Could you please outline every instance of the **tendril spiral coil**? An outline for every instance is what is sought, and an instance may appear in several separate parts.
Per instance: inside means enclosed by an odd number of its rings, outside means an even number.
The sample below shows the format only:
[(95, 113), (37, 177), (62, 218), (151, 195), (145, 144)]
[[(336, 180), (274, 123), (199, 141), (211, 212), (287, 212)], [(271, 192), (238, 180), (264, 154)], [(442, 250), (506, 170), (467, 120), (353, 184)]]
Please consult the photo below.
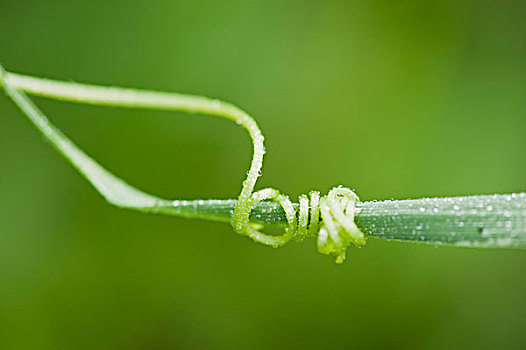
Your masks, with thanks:
[[(292, 240), (297, 241), (302, 241), (306, 238), (317, 236), (317, 244), (319, 252), (328, 255), (336, 255), (336, 263), (341, 263), (345, 260), (346, 251), (349, 245), (353, 244), (358, 247), (362, 247), (366, 241), (365, 236), (355, 223), (354, 218), (356, 203), (359, 199), (353, 190), (340, 186), (331, 189), (327, 195), (320, 197), (319, 191), (311, 191), (310, 196), (304, 195), (299, 196), (299, 209), (297, 214), (288, 196), (282, 194), (276, 189), (268, 188), (254, 192), (249, 198), (248, 204), (250, 209), (243, 217), (240, 225), (234, 227), (237, 233), (246, 235), (257, 242), (274, 247), (280, 247)], [(251, 210), (258, 202), (266, 200), (274, 201), (281, 205), (286, 214), (288, 225), (283, 234), (278, 236), (269, 235), (259, 231), (257, 226), (249, 223), (248, 219)]]
[[(244, 127), (249, 133), (253, 142), (253, 155), (251, 165), (246, 179), (243, 184), (232, 218), (232, 226), (238, 234), (245, 235), (257, 242), (274, 247), (280, 247), (292, 240), (301, 241), (308, 237), (317, 237), (317, 245), (320, 253), (336, 256), (336, 263), (343, 263), (347, 248), (351, 243), (360, 248), (366, 241), (364, 233), (356, 226), (354, 219), (356, 204), (359, 200), (358, 196), (351, 190), (343, 186), (335, 187), (326, 195), (321, 197), (318, 191), (311, 191), (310, 196), (304, 195), (299, 196), (299, 209), (297, 215), (289, 197), (272, 188), (268, 188), (254, 192), (255, 183), (260, 175), (265, 149), (263, 144), (264, 138), (256, 122), (247, 114), (241, 111), (236, 117), (236, 122)], [(281, 205), (287, 218), (287, 227), (282, 235), (276, 236), (263, 233), (258, 226), (250, 223), (249, 219), (252, 208), (260, 201), (273, 201)]]
[(362, 247), (366, 243), (365, 235), (357, 226), (354, 221), (355, 206), (359, 198), (351, 189), (340, 186), (333, 188), (327, 195), (320, 197), (319, 191), (310, 191), (310, 198), (306, 195), (300, 195), (299, 200), (299, 209), (297, 215), (288, 196), (282, 194), (277, 190), (269, 188), (252, 193), (249, 202), (250, 210), (260, 201), (269, 200), (279, 203), (284, 210), (287, 218), (288, 226), (283, 234), (279, 236), (268, 235), (258, 230), (256, 226), (248, 222), (248, 215), (243, 221), (242, 225), (235, 228), (237, 233), (243, 234), (248, 236), (257, 242), (275, 247), (279, 247), (291, 241), (302, 241), (306, 238), (317, 236), (317, 244), (319, 252), (328, 255), (336, 255), (336, 263), (341, 263), (345, 260), (346, 251), (349, 245), (353, 244), (358, 247)]

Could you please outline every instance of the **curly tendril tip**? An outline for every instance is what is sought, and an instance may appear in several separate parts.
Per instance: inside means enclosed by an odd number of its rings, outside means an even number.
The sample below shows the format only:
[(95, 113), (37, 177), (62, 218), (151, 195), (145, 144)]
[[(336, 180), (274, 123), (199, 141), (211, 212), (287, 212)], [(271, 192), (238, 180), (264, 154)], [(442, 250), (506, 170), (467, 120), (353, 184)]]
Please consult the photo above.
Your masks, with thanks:
[[(269, 188), (252, 193), (247, 204), (250, 209), (246, 212), (234, 214), (233, 225), (237, 233), (248, 236), (257, 242), (274, 247), (280, 247), (292, 240), (297, 241), (302, 241), (306, 238), (317, 236), (317, 242), (319, 253), (336, 256), (336, 263), (341, 263), (345, 260), (346, 250), (351, 243), (358, 247), (362, 247), (366, 242), (365, 236), (355, 223), (354, 218), (356, 203), (359, 199), (353, 191), (347, 188), (340, 186), (333, 188), (327, 195), (320, 197), (319, 191), (311, 191), (310, 198), (305, 195), (299, 197), (299, 208), (298, 216), (288, 196), (282, 194), (277, 190)], [(270, 200), (279, 203), (284, 210), (287, 218), (288, 226), (283, 234), (278, 236), (269, 235), (259, 231), (257, 226), (249, 223), (248, 218), (252, 209), (259, 201)]]
[[(243, 111), (236, 109), (235, 122), (245, 128), (251, 136), (253, 143), (253, 157), (247, 177), (243, 184), (232, 218), (232, 226), (238, 234), (245, 235), (257, 242), (274, 247), (280, 247), (292, 240), (302, 242), (305, 238), (317, 236), (317, 245), (320, 253), (336, 256), (336, 263), (343, 263), (347, 248), (351, 244), (361, 248), (366, 242), (365, 234), (356, 226), (354, 219), (356, 204), (359, 200), (358, 196), (351, 190), (343, 186), (335, 187), (326, 196), (320, 196), (320, 192), (312, 191), (309, 196), (303, 194), (299, 198), (299, 209), (297, 215), (289, 197), (272, 188), (268, 188), (254, 192), (253, 190), (257, 179), (260, 175), (265, 149), (263, 144), (264, 138), (255, 120)], [(265, 234), (259, 230), (259, 225), (250, 224), (249, 218), (252, 208), (260, 201), (273, 201), (281, 205), (286, 215), (288, 225), (283, 234), (278, 236)]]

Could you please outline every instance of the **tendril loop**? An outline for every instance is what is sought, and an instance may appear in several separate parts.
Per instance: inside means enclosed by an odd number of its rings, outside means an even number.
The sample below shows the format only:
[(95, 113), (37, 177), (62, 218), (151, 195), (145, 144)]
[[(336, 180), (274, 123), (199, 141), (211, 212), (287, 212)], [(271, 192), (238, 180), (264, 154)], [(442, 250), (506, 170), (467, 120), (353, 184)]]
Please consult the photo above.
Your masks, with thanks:
[[(317, 246), (320, 253), (336, 256), (336, 263), (343, 263), (347, 249), (350, 244), (360, 247), (366, 243), (365, 236), (357, 226), (354, 220), (356, 205), (359, 200), (358, 196), (351, 190), (341, 186), (333, 188), (327, 195), (321, 197), (318, 191), (311, 191), (308, 197), (305, 193), (299, 197), (299, 210), (296, 212), (288, 196), (281, 194), (277, 189), (269, 188), (253, 192), (258, 177), (260, 176), (265, 149), (263, 144), (264, 138), (255, 120), (247, 114), (242, 111), (235, 121), (247, 130), (253, 140), (253, 154), (251, 165), (236, 204), (232, 219), (232, 226), (238, 234), (245, 235), (257, 242), (274, 247), (280, 247), (292, 240), (297, 241), (302, 241), (306, 238), (317, 236)], [(249, 220), (250, 214), (254, 206), (260, 201), (272, 201), (278, 203), (284, 210), (288, 224), (283, 234), (278, 236), (266, 234), (260, 231), (261, 225), (251, 224)]]
[[(310, 198), (303, 194), (299, 198), (299, 209), (297, 214), (288, 196), (282, 194), (276, 189), (268, 188), (252, 193), (248, 200), (249, 211), (244, 214), (240, 221), (240, 226), (234, 226), (237, 233), (246, 235), (257, 242), (274, 247), (280, 247), (292, 240), (300, 242), (307, 238), (317, 236), (317, 244), (320, 254), (335, 255), (337, 263), (342, 263), (345, 258), (347, 247), (351, 244), (361, 248), (366, 242), (365, 236), (354, 222), (354, 215), (358, 196), (350, 189), (341, 186), (333, 188), (327, 195), (320, 197), (319, 191), (310, 191)], [(258, 202), (266, 200), (274, 201), (281, 205), (286, 215), (288, 226), (282, 235), (277, 236), (265, 234), (258, 229), (260, 225), (251, 224), (248, 219), (252, 209)]]
[[(0, 66), (0, 85), (43, 135), (77, 168), (110, 203), (123, 208), (156, 211), (164, 200), (138, 190), (121, 180), (99, 165), (56, 128), (21, 90), (37, 95), (61, 100), (94, 105), (179, 111), (212, 115), (230, 120), (243, 127), (249, 134), (253, 143), (253, 155), (248, 175), (242, 186), (232, 218), (232, 226), (237, 233), (248, 236), (257, 242), (275, 247), (281, 246), (292, 240), (298, 241), (317, 236), (318, 249), (321, 253), (335, 255), (337, 264), (343, 262), (347, 247), (351, 244), (361, 248), (365, 243), (365, 236), (355, 224), (354, 217), (358, 196), (351, 190), (341, 186), (334, 188), (325, 196), (316, 191), (299, 197), (299, 209), (297, 213), (288, 196), (282, 194), (276, 189), (268, 188), (254, 192), (255, 183), (260, 175), (265, 149), (263, 144), (264, 138), (256, 122), (249, 114), (229, 103), (197, 96), (180, 94), (87, 85), (31, 77), (8, 73)], [(287, 227), (282, 235), (276, 236), (263, 233), (257, 225), (249, 223), (250, 212), (256, 204), (262, 201), (274, 201), (282, 207), (286, 215)]]

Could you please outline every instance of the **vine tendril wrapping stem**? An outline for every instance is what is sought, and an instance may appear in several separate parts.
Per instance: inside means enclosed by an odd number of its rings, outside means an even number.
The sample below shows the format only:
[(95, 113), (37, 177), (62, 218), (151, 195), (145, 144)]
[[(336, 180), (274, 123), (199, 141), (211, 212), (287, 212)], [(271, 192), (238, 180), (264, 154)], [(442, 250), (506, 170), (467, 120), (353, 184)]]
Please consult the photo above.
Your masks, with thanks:
[[(255, 120), (244, 111), (231, 104), (198, 96), (78, 84), (31, 77), (8, 73), (0, 65), (0, 85), (40, 131), (97, 189), (109, 202), (125, 207), (136, 207), (144, 203), (154, 207), (157, 198), (137, 190), (117, 178), (99, 165), (56, 128), (17, 86), (24, 86), (26, 92), (41, 96), (81, 103), (85, 103), (97, 105), (182, 111), (207, 114), (229, 119), (241, 126), (248, 132), (253, 144), (253, 154), (250, 167), (238, 198), (232, 217), (232, 226), (237, 233), (248, 236), (257, 242), (275, 247), (281, 246), (292, 240), (299, 241), (318, 235), (318, 248), (321, 253), (337, 255), (337, 262), (342, 262), (347, 248), (351, 243), (360, 246), (365, 245), (365, 237), (354, 222), (354, 209), (358, 198), (351, 190), (341, 187), (333, 188), (326, 196), (320, 197), (319, 192), (314, 191), (310, 193), (310, 198), (303, 194), (299, 199), (300, 207), (297, 215), (290, 199), (275, 189), (268, 188), (254, 192), (254, 188), (261, 171), (265, 151), (263, 135)], [(249, 221), (251, 209), (260, 201), (273, 201), (279, 203), (285, 212), (288, 226), (282, 235), (276, 236), (265, 234)]]
[[(255, 196), (253, 190), (257, 176), (252, 175), (245, 182), (240, 197), (245, 199), (240, 206), (235, 199), (181, 200), (168, 200), (146, 193), (127, 183), (107, 170), (78, 147), (50, 122), (25, 93), (57, 100), (93, 105), (152, 110), (180, 111), (216, 116), (240, 123), (252, 131), (250, 135), (257, 140), (254, 144), (261, 152), (255, 152), (251, 166), (250, 174), (259, 173), (260, 166), (255, 166), (264, 156), (263, 139), (255, 122), (243, 111), (231, 104), (198, 96), (114, 87), (100, 86), (53, 80), (7, 72), (0, 67), (0, 86), (36, 128), (79, 173), (88, 180), (107, 202), (120, 208), (187, 218), (198, 218), (223, 222), (232, 220), (233, 212), (237, 209), (252, 216), (249, 220), (267, 225), (285, 226), (288, 230), (281, 239), (283, 244), (290, 240), (300, 241), (307, 237), (318, 236), (318, 247), (324, 252), (342, 257), (342, 249), (337, 249), (331, 237), (342, 246), (349, 240), (359, 246), (366, 242), (354, 224), (369, 236), (391, 240), (437, 245), (495, 249), (500, 248), (526, 249), (526, 193), (479, 195), (452, 197), (360, 202), (349, 192), (335, 189), (322, 198), (317, 191), (299, 197), (300, 204), (292, 204), (297, 211), (296, 217), (286, 213), (277, 201), (279, 192), (266, 192), (275, 199), (255, 201), (262, 194)], [(255, 225), (251, 225), (253, 236), (275, 244), (277, 239), (259, 232)], [(241, 215), (240, 224), (249, 226), (245, 216)], [(286, 207), (290, 207), (284, 197), (279, 197)]]
[[(252, 193), (247, 204), (250, 209), (247, 213), (242, 214), (236, 218), (235, 212), (232, 220), (240, 226), (234, 226), (237, 233), (247, 235), (257, 242), (275, 247), (281, 246), (292, 240), (301, 241), (309, 237), (318, 236), (317, 241), (319, 253), (336, 255), (336, 263), (343, 263), (347, 248), (351, 243), (359, 247), (363, 246), (366, 242), (364, 233), (354, 223), (355, 203), (360, 199), (351, 189), (340, 186), (332, 189), (327, 195), (320, 198), (319, 192), (313, 190), (310, 194), (310, 203), (307, 195), (300, 195), (299, 202), (298, 218), (296, 212), (288, 196), (282, 194), (277, 190), (269, 188)], [(273, 236), (262, 233), (249, 223), (250, 210), (259, 202), (265, 200), (274, 201), (281, 205), (287, 217), (288, 226), (283, 234), (279, 236)], [(320, 212), (322, 221), (320, 225)]]

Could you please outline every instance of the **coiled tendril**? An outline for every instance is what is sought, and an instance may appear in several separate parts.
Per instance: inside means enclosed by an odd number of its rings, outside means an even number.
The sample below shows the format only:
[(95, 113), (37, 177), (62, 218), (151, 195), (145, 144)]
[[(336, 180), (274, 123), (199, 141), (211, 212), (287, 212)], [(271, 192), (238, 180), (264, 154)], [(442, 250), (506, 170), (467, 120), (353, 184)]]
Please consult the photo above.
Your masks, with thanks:
[(310, 191), (310, 199), (304, 194), (299, 197), (299, 210), (297, 216), (289, 197), (282, 194), (276, 189), (268, 188), (255, 192), (250, 196), (248, 204), (251, 209), (260, 201), (269, 200), (279, 203), (286, 213), (288, 225), (283, 234), (279, 236), (268, 235), (258, 230), (258, 225), (250, 224), (248, 220), (249, 213), (241, 218), (239, 226), (234, 226), (237, 233), (246, 235), (257, 242), (275, 247), (280, 247), (292, 240), (297, 241), (302, 241), (306, 238), (318, 236), (317, 243), (320, 253), (337, 256), (336, 263), (344, 262), (347, 247), (351, 244), (360, 247), (366, 243), (365, 237), (354, 221), (355, 204), (359, 200), (357, 195), (350, 189), (340, 186), (334, 188), (325, 196), (321, 197), (318, 191)]
[[(165, 201), (131, 187), (99, 165), (56, 128), (17, 86), (23, 86), (26, 91), (36, 95), (74, 102), (105, 106), (181, 111), (212, 115), (233, 121), (247, 130), (253, 142), (253, 156), (248, 175), (243, 184), (232, 218), (232, 225), (237, 233), (248, 236), (257, 242), (275, 247), (281, 246), (292, 240), (301, 241), (308, 237), (317, 236), (318, 249), (321, 253), (336, 255), (338, 263), (343, 262), (347, 248), (351, 243), (359, 247), (365, 245), (365, 236), (354, 223), (355, 204), (359, 200), (355, 193), (349, 189), (340, 186), (332, 189), (327, 195), (320, 197), (320, 192), (312, 191), (309, 198), (305, 194), (299, 197), (300, 208), (297, 215), (289, 198), (277, 190), (269, 188), (253, 192), (256, 181), (259, 176), (265, 151), (263, 143), (264, 138), (255, 120), (241, 109), (229, 103), (198, 96), (131, 89), (80, 84), (9, 74), (0, 65), (0, 85), (39, 130), (94, 186), (109, 202), (119, 207), (154, 211)], [(257, 226), (249, 222), (250, 211), (259, 201), (274, 201), (282, 206), (286, 214), (288, 226), (281, 236), (272, 236), (259, 231)]]
[[(280, 247), (292, 240), (302, 241), (306, 238), (318, 235), (317, 242), (319, 252), (324, 254), (336, 255), (336, 263), (343, 263), (347, 248), (351, 243), (358, 247), (363, 246), (366, 241), (365, 236), (355, 223), (354, 218), (356, 204), (359, 200), (358, 196), (351, 190), (342, 186), (331, 189), (327, 195), (320, 197), (319, 191), (310, 191), (310, 198), (304, 194), (299, 196), (299, 209), (297, 215), (289, 197), (272, 188), (268, 188), (254, 192), (253, 191), (257, 179), (260, 175), (265, 150), (263, 144), (264, 138), (255, 120), (243, 111), (239, 110), (240, 114), (235, 121), (249, 132), (253, 142), (253, 158), (236, 205), (232, 218), (232, 225), (236, 233), (247, 236), (257, 242), (274, 247)], [(261, 225), (251, 224), (249, 220), (251, 211), (256, 204), (261, 201), (273, 201), (281, 205), (286, 215), (288, 226), (282, 235), (277, 236), (265, 234), (259, 230)]]

